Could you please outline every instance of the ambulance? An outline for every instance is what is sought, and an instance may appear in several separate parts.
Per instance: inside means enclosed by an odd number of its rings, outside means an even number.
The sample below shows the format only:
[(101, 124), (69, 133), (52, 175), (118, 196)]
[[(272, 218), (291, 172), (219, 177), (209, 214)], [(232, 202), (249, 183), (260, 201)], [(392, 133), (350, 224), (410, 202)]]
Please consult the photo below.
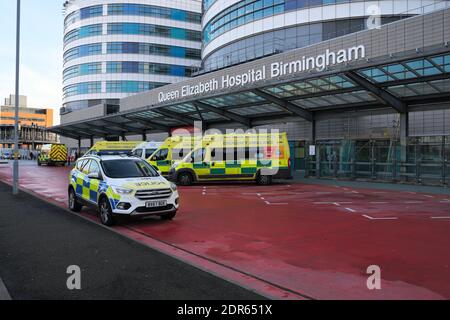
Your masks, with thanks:
[(150, 158), (163, 144), (162, 142), (158, 142), (153, 141), (149, 142), (144, 142), (140, 144), (132, 151), (132, 155), (140, 158), (144, 160), (146, 160)]
[(59, 165), (64, 166), (68, 159), (68, 151), (67, 147), (63, 144), (47, 144), (42, 146), (40, 153), (38, 156), (37, 161), (38, 166), (46, 165), (49, 166), (55, 166)]
[(158, 216), (165, 220), (170, 220), (174, 219), (179, 208), (179, 196), (176, 185), (166, 180), (150, 165), (140, 158), (134, 157), (112, 155), (100, 156), (95, 155), (80, 158), (71, 172), (69, 177), (68, 196), (68, 204), (71, 211), (80, 212), (84, 206), (97, 207), (102, 224), (109, 226), (115, 225), (118, 217), (137, 217)]
[(200, 143), (181, 161), (174, 163), (169, 171), (168, 179), (180, 185), (187, 186), (197, 182), (218, 181), (254, 181), (261, 185), (271, 185), (274, 179), (292, 179), (290, 150), (286, 133), (277, 133), (275, 134), (242, 134), (210, 135), (204, 136)]
[(163, 176), (167, 176), (174, 163), (182, 161), (194, 148), (196, 141), (201, 141), (201, 137), (189, 136), (175, 136), (167, 139), (162, 145), (147, 161), (158, 170), (160, 171)]
[(123, 154), (126, 155), (130, 155), (135, 148), (143, 142), (140, 141), (100, 141), (95, 144), (84, 156), (97, 155), (101, 156), (104, 155), (119, 155)]

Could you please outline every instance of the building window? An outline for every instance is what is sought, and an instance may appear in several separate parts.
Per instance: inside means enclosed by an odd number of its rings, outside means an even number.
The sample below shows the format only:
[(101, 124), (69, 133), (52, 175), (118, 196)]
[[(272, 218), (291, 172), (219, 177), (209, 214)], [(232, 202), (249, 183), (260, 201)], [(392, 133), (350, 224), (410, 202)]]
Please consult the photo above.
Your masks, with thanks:
[(150, 90), (156, 88), (157, 88), (168, 84), (166, 83), (143, 82), (137, 81), (106, 81), (106, 93), (137, 93)]
[(126, 15), (143, 16), (161, 18), (196, 23), (201, 23), (201, 14), (177, 9), (154, 6), (149, 5), (133, 4), (109, 4), (108, 7), (108, 15)]
[(96, 25), (91, 25), (82, 27), (78, 29), (73, 30), (66, 34), (64, 38), (64, 43), (67, 44), (76, 40), (88, 37), (102, 35), (102, 24), (94, 24)]
[(201, 41), (201, 33), (197, 31), (183, 29), (179, 28), (156, 25), (150, 24), (128, 23), (108, 23), (108, 34), (113, 35), (118, 34), (144, 35), (149, 36), (164, 37), (198, 42)]
[(102, 54), (102, 44), (100, 43), (95, 43), (97, 44), (92, 44), (80, 46), (69, 50), (64, 53), (64, 61), (65, 63), (71, 60), (82, 57), (86, 56), (97, 55)]
[(74, 77), (87, 75), (98, 74), (102, 73), (102, 66), (101, 62), (97, 62), (95, 63), (91, 63), (78, 65), (68, 68), (64, 70), (63, 75), (64, 81)]
[(77, 11), (75, 11), (69, 14), (65, 19), (65, 28), (74, 23), (77, 21), (89, 18), (101, 16), (103, 15), (103, 6), (101, 5), (97, 5), (95, 6), (87, 7)]
[(101, 82), (84, 82), (86, 83), (81, 83), (73, 85), (68, 86), (64, 88), (64, 98), (70, 97), (71, 96), (87, 94), (101, 93)]

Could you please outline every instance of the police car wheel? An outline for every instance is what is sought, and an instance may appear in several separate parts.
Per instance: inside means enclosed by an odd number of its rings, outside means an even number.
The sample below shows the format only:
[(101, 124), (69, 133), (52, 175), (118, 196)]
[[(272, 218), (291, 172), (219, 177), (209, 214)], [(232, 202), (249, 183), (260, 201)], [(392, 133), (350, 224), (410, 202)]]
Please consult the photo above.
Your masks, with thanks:
[(271, 185), (272, 183), (272, 176), (259, 174), (257, 178), (257, 184), (260, 185)]
[(178, 184), (182, 186), (189, 186), (193, 184), (193, 179), (191, 174), (186, 172), (182, 172), (184, 173), (180, 173), (177, 180), (178, 180)]
[(74, 212), (80, 212), (82, 208), (82, 205), (80, 205), (77, 199), (77, 197), (73, 189), (71, 189), (69, 193), (69, 209)]
[(104, 198), (100, 201), (99, 209), (100, 217), (100, 218), (103, 225), (110, 226), (114, 225), (115, 222), (113, 218), (112, 212), (108, 199)]

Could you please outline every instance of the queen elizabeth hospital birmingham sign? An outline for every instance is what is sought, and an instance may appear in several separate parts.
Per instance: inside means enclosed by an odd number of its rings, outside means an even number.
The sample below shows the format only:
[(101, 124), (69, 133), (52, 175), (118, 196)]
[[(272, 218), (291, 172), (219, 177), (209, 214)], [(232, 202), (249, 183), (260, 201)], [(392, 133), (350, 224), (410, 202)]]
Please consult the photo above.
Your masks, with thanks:
[(245, 73), (236, 75), (223, 75), (220, 82), (215, 78), (205, 82), (200, 82), (195, 85), (186, 85), (181, 88), (182, 89), (159, 93), (159, 103), (168, 102), (182, 98), (193, 97), (197, 95), (214, 92), (218, 90), (229, 89), (241, 86), (241, 87), (269, 79), (273, 79), (311, 70), (324, 71), (328, 66), (341, 64), (355, 60), (364, 59), (366, 55), (365, 45), (359, 45), (344, 50), (340, 50), (336, 53), (327, 49), (325, 53), (314, 57), (307, 57), (303, 56), (301, 59), (289, 62), (275, 62), (271, 64), (268, 71), (268, 66), (264, 65), (259, 68), (252, 69)]

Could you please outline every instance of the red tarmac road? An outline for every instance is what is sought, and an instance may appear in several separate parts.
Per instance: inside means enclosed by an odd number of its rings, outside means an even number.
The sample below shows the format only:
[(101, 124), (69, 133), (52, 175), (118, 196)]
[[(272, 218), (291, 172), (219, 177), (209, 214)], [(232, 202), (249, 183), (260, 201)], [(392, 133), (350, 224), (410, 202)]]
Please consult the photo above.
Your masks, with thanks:
[[(450, 299), (450, 195), (442, 195), (303, 184), (279, 184), (269, 187), (260, 187), (252, 184), (220, 185), (215, 184), (180, 188), (182, 203), (178, 218), (172, 222), (164, 222), (154, 219), (134, 222), (116, 227), (116, 231), (212, 273), (273, 298), (300, 299)], [(26, 165), (21, 168), (20, 187), (61, 206), (66, 206), (67, 198), (68, 168), (51, 168)], [(367, 268), (372, 265), (381, 266), (382, 290), (367, 290)], [(11, 167), (0, 165), (0, 179), (11, 183)], [(82, 214), (96, 221), (95, 211), (87, 209)]]

